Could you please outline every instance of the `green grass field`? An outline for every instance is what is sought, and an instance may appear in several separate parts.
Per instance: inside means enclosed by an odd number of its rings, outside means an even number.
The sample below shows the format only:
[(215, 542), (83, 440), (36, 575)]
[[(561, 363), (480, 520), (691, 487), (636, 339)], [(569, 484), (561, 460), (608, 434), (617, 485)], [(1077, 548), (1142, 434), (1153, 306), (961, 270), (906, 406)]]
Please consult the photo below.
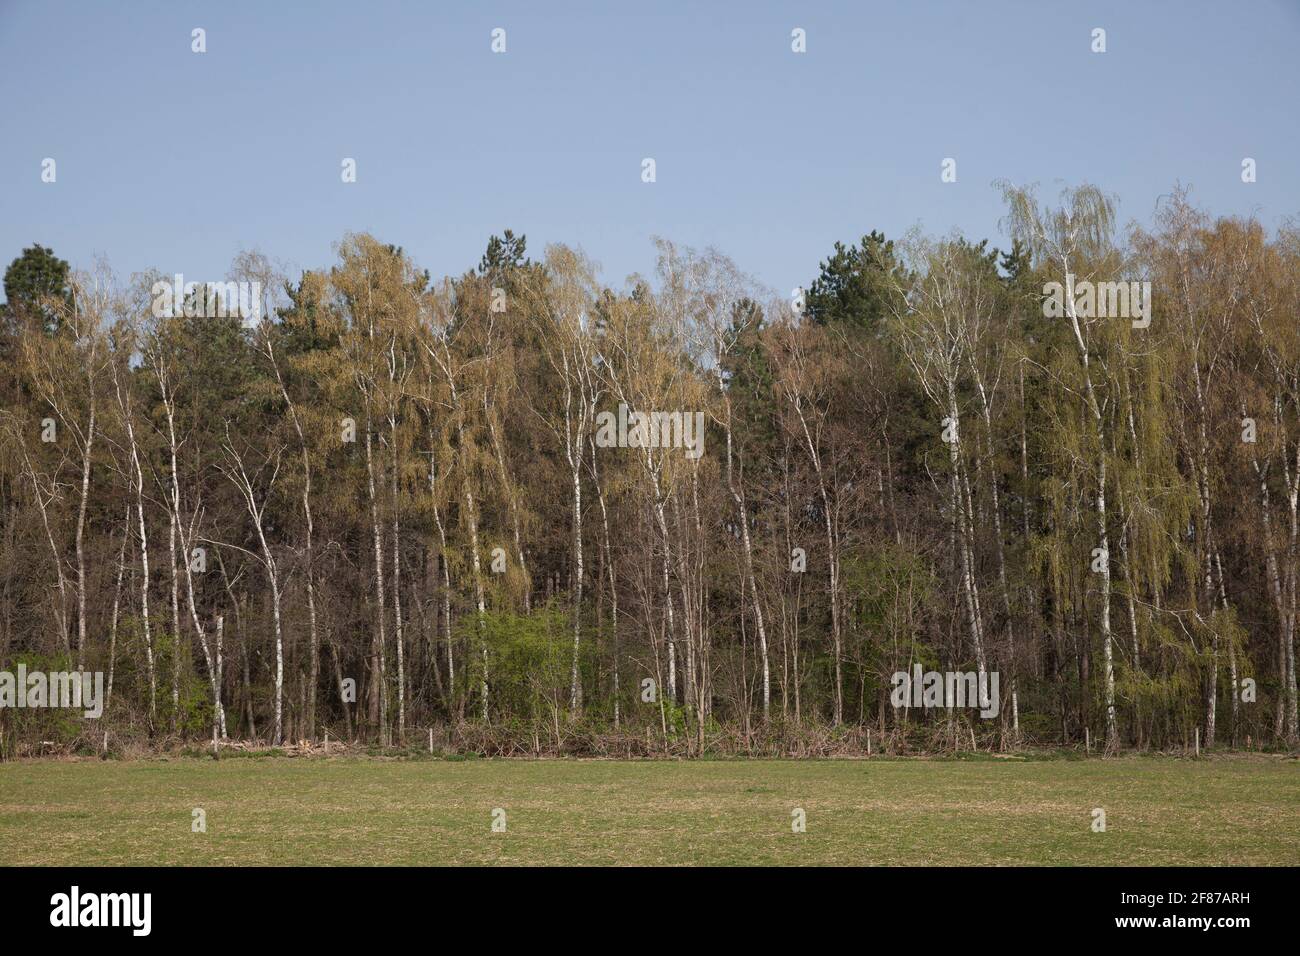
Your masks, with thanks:
[[(9, 865), (488, 864), (1064, 864), (1300, 864), (1300, 763), (1277, 758), (1061, 760), (649, 761), (468, 761), (258, 757), (219, 760), (53, 761), (0, 764), (0, 861)], [(205, 810), (207, 833), (191, 832), (192, 809)], [(1091, 831), (1093, 807), (1106, 810), (1106, 833)], [(806, 811), (806, 833), (792, 833), (792, 809)], [(506, 811), (507, 832), (492, 832), (493, 808)]]

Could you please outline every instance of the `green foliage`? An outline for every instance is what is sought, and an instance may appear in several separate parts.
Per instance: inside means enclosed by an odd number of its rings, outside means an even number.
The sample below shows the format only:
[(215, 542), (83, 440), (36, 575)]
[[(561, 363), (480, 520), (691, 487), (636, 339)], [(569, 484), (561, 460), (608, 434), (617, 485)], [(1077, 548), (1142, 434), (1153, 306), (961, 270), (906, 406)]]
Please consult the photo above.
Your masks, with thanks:
[[(85, 732), (88, 726), (95, 725), (84, 717), (84, 709), (45, 706), (36, 708), (6, 708), (0, 712), (0, 728), (6, 728), (7, 739), (0, 750), (9, 751), (16, 740), (36, 741), (49, 741), (58, 746), (70, 744)], [(24, 666), (27, 673), (40, 672), (45, 674), (74, 672), (76, 664), (67, 653), (43, 654), (31, 652), (18, 652), (7, 661), (0, 663), (0, 669), (13, 673), (16, 679), (18, 666)], [(17, 693), (26, 693), (27, 688), (16, 687)]]
[(832, 256), (820, 264), (820, 273), (810, 286), (806, 298), (807, 313), (814, 322), (824, 325), (842, 324), (872, 333), (877, 332), (885, 319), (894, 313), (897, 305), (897, 283), (905, 273), (895, 254), (893, 241), (885, 239), (884, 234), (874, 230), (854, 246), (846, 246), (837, 241)]
[[(477, 620), (471, 616), (462, 621), (462, 636), (476, 648), (481, 637), (487, 648), (491, 693), (495, 710), (522, 716), (535, 723), (555, 723), (568, 708), (572, 657), (571, 617), (557, 605), (546, 605), (526, 614), (498, 610), (485, 613), (480, 631)], [(481, 674), (481, 657), (475, 656), (476, 681)]]
[(24, 320), (33, 321), (48, 334), (52, 334), (59, 328), (58, 310), (49, 303), (50, 298), (71, 306), (70, 269), (68, 262), (57, 257), (50, 249), (35, 243), (11, 262), (4, 273), (4, 289), (7, 302), (2, 310), (10, 325), (20, 325)]

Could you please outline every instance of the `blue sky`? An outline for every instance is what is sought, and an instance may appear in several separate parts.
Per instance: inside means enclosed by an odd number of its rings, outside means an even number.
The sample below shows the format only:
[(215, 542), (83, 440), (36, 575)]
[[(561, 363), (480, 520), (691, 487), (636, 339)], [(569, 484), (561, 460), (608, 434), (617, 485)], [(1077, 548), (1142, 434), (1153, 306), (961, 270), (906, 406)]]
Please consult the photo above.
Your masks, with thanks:
[[(895, 236), (915, 225), (1003, 242), (995, 178), (1041, 183), (1045, 193), (1088, 179), (1119, 196), (1121, 220), (1147, 221), (1157, 199), (1181, 181), (1214, 213), (1257, 213), (1270, 228), (1300, 211), (1300, 0), (1222, 2), (678, 2), (214, 2), (0, 2), (0, 265), (38, 241), (83, 268), (102, 253), (121, 275), (152, 268), (202, 282), (221, 277), (240, 248), (258, 248), (295, 269), (328, 265), (344, 232), (363, 229), (405, 248), (437, 277), (474, 266), (490, 235), (508, 227), (527, 234), (532, 253), (555, 240), (580, 246), (601, 263), (608, 283), (653, 267), (652, 235), (722, 250), (760, 280), (781, 290), (809, 282), (836, 239), (851, 241), (875, 227)], [(1247, 155), (1257, 160), (1258, 182), (1242, 184), (1239, 165)], [(342, 158), (357, 159), (357, 183), (340, 182)], [(1107, 53), (1090, 52), (1092, 28), (1107, 30)], [(944, 157), (957, 159), (957, 183), (939, 181)], [(43, 158), (57, 161), (57, 183), (40, 182)], [(190, 52), (194, 27), (206, 29), (207, 53)], [(642, 158), (656, 159), (657, 182), (641, 182)], [(807, 31), (807, 53), (791, 53), (794, 27)], [(506, 29), (506, 54), (489, 49), (494, 27)]]

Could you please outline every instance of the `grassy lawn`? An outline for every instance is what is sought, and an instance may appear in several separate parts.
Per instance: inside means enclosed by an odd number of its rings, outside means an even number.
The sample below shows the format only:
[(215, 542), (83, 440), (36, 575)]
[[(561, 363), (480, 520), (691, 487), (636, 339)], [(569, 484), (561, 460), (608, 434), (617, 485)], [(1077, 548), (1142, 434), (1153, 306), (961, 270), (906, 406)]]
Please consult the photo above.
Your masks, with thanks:
[[(469, 761), (259, 758), (0, 763), (0, 863), (21, 865), (330, 864), (994, 864), (1300, 864), (1300, 763), (1270, 758), (1001, 761)], [(1092, 808), (1106, 810), (1106, 833), (1091, 832)], [(207, 833), (191, 832), (192, 809), (206, 811)], [(506, 810), (507, 832), (491, 832), (493, 808)], [(792, 809), (806, 811), (806, 833), (792, 833)]]

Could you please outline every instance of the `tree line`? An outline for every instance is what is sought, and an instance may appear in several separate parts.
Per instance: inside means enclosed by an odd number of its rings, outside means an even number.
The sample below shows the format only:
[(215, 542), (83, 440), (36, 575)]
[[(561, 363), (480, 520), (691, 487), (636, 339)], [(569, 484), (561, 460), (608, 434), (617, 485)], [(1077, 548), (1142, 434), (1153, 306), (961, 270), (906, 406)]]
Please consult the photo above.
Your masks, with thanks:
[[(476, 268), (436, 280), (401, 248), (360, 233), (342, 239), (333, 265), (289, 276), (263, 253), (241, 252), (220, 285), (164, 295), (173, 277), (73, 271), (48, 248), (27, 248), (6, 271), (0, 347), (0, 667), (86, 668), (106, 674), (105, 727), (148, 744), (214, 737), (286, 742), (329, 734), (385, 747), (421, 746), (430, 727), (453, 746), (497, 752), (810, 752), (877, 747), (1076, 745), (1086, 738), (1109, 750), (1182, 746), (1195, 732), (1204, 746), (1295, 746), (1298, 735), (1294, 652), (1300, 543), (1300, 230), (1206, 213), (1180, 189), (1162, 201), (1150, 225), (1118, 226), (1114, 198), (1085, 184), (1050, 202), (1005, 184), (1007, 249), (953, 235), (869, 236), (834, 247), (804, 290), (768, 291), (721, 254), (657, 240), (655, 270), (612, 288), (584, 252), (556, 244), (532, 260), (522, 235), (493, 236)], [(895, 707), (893, 674), (924, 670), (997, 672), (1000, 703), (993, 721), (967, 709)], [(60, 734), (84, 744), (101, 730), (51, 714), (0, 710), (9, 741)], [(692, 449), (677, 439), (697, 414), (705, 426)]]

